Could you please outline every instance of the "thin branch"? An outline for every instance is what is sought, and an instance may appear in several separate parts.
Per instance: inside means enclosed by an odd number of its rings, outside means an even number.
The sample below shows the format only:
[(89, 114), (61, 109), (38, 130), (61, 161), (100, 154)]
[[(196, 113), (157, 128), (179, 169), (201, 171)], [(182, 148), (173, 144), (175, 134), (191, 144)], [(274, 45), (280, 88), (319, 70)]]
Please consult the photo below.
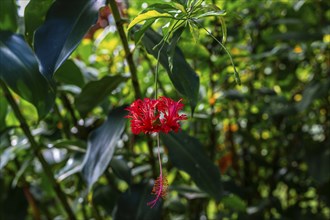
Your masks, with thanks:
[(136, 67), (133, 60), (133, 56), (132, 53), (129, 48), (127, 37), (122, 24), (122, 20), (115, 0), (109, 0), (110, 7), (115, 21), (116, 27), (123, 45), (124, 50), (125, 52), (126, 58), (131, 74), (132, 83), (135, 94), (135, 98), (137, 99), (142, 98), (142, 96), (140, 86), (138, 80)]

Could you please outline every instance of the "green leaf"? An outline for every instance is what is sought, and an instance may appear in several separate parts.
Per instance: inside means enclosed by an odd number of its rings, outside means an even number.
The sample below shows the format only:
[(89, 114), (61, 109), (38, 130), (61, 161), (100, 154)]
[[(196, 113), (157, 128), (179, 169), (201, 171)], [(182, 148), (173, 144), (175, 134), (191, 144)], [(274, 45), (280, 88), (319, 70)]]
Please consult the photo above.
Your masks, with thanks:
[(16, 1), (14, 0), (1, 0), (0, 7), (0, 30), (2, 31), (6, 30), (9, 31), (16, 32), (18, 26), (17, 25), (17, 10)]
[(83, 88), (81, 93), (77, 96), (75, 100), (75, 104), (78, 110), (83, 117), (86, 116), (89, 111), (90, 111), (99, 104), (107, 97), (110, 95), (113, 90), (117, 88), (117, 87), (120, 83), (125, 81), (128, 78), (117, 75), (115, 76), (106, 76), (101, 79), (96, 81), (92, 81), (86, 84)]
[(195, 17), (197, 19), (198, 19), (211, 16), (225, 16), (226, 14), (227, 13), (223, 10), (220, 10), (216, 11), (208, 11)]
[(131, 185), (131, 170), (126, 161), (122, 159), (114, 157), (114, 159), (113, 157), (110, 163), (110, 166), (114, 172), (119, 178), (123, 180), (129, 185)]
[(83, 159), (84, 154), (80, 153), (76, 153), (68, 159), (65, 166), (56, 174), (56, 177), (57, 181), (61, 181), (74, 174), (81, 171), (81, 166)]
[[(144, 32), (157, 20), (155, 19), (150, 19), (146, 21), (141, 27), (137, 29), (138, 30), (134, 32), (134, 40), (136, 45), (138, 45), (140, 43), (142, 36), (143, 38)], [(131, 33), (130, 31), (129, 33)]]
[(68, 60), (63, 63), (63, 64), (56, 72), (54, 76), (55, 80), (65, 84), (75, 85), (81, 88), (82, 87), (85, 85), (84, 78), (79, 67), (71, 60)]
[(104, 172), (108, 166), (111, 160), (116, 146), (124, 130), (126, 121), (126, 111), (124, 106), (119, 108), (115, 109), (109, 113), (107, 120), (99, 127), (90, 134), (88, 138), (88, 142), (87, 151), (84, 160), (82, 164), (82, 174), (87, 183), (87, 186), (89, 190), (93, 187), (92, 186)]
[(176, 47), (179, 40), (185, 28), (186, 27), (182, 26), (176, 30), (175, 31), (173, 34), (172, 39), (171, 37), (170, 43), (167, 49), (168, 58), (169, 66), (171, 73), (173, 70), (173, 60), (175, 52)]
[(161, 219), (162, 205), (158, 205), (151, 209), (147, 204), (152, 198), (150, 194), (152, 190), (152, 184), (136, 184), (126, 191), (118, 200), (117, 204), (117, 208), (113, 215), (115, 220), (129, 220), (134, 219), (138, 220)]
[(220, 174), (219, 170), (207, 156), (203, 150), (202, 146), (198, 140), (194, 138), (189, 136), (182, 131), (178, 133), (161, 134), (161, 138), (164, 144), (168, 149), (169, 157), (174, 166), (188, 173), (199, 188), (204, 191), (217, 200), (220, 200), (222, 193), (222, 186)]
[(52, 0), (30, 0), (24, 11), (25, 31), (25, 36), (28, 42), (28, 43), (32, 45), (33, 37), (35, 31), (38, 27), (42, 25), (45, 19), (47, 11), (52, 3), (54, 1)]
[(31, 103), (35, 106), (41, 118), (45, 116), (53, 106), (55, 98), (55, 94), (52, 81), (48, 81), (39, 71), (38, 62), (32, 50), (26, 43), (21, 36), (7, 32), (0, 32), (0, 73), (0, 78), (13, 90), (19, 95)]
[(97, 20), (99, 8), (103, 5), (104, 0), (86, 0), (76, 1), (56, 0), (49, 10), (44, 24), (39, 28), (37, 30), (34, 37), (34, 41), (35, 51), (41, 63), (41, 71), (47, 78), (51, 78), (54, 73), (69, 56), (78, 45), (88, 30)]
[[(173, 69), (171, 72), (169, 65), (167, 54), (160, 52), (160, 59), (159, 61), (166, 70), (174, 86), (179, 93), (187, 98), (190, 104), (192, 112), (193, 112), (197, 104), (199, 91), (199, 83), (200, 85), (199, 77), (186, 61), (183, 54), (177, 46), (173, 58)], [(148, 52), (157, 58), (160, 47), (153, 49), (162, 39), (162, 36), (150, 29), (148, 29), (142, 38), (142, 43)], [(167, 51), (168, 49), (168, 45), (166, 42), (162, 50)]]
[(115, 208), (118, 197), (119, 196), (115, 189), (111, 186), (107, 185), (97, 185), (94, 190), (93, 193), (93, 204), (99, 206), (103, 208), (110, 217), (112, 214), (113, 209)]
[(128, 31), (134, 26), (139, 23), (146, 20), (150, 19), (161, 18), (171, 18), (172, 16), (171, 14), (167, 13), (161, 13), (155, 10), (151, 10), (144, 13), (138, 15), (138, 16), (134, 18), (128, 26)]

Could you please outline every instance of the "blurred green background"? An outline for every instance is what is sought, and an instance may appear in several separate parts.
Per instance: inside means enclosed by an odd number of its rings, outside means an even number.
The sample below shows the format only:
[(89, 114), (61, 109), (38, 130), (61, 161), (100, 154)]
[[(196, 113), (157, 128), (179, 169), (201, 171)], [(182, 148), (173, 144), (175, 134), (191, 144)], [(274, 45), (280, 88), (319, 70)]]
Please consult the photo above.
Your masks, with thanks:
[[(131, 83), (131, 72), (122, 42), (109, 7), (102, 8), (96, 26), (89, 30), (70, 56), (54, 73), (56, 93), (54, 106), (47, 116), (40, 119), (36, 108), (13, 89), (12, 93), (33, 135), (39, 144), (43, 155), (78, 219), (330, 219), (330, 2), (323, 0), (211, 0), (206, 2), (226, 11), (224, 18), (226, 28), (217, 16), (201, 20), (200, 24), (221, 41), (224, 30), (228, 31), (225, 46), (232, 56), (241, 80), (241, 85), (236, 84), (233, 67), (228, 56), (220, 45), (202, 29), (195, 30), (196, 42), (189, 31), (184, 31), (178, 44), (186, 60), (199, 77), (198, 101), (193, 117), (187, 99), (183, 100), (188, 120), (181, 123), (184, 132), (177, 134), (178, 142), (165, 136), (162, 146), (163, 165), (169, 179), (169, 192), (167, 198), (154, 209), (145, 206), (151, 197), (150, 192), (157, 167), (153, 148), (155, 140), (144, 135), (133, 136), (127, 123), (119, 119), (122, 113), (110, 113), (107, 119), (108, 112), (121, 106), (133, 102), (136, 96)], [(17, 120), (11, 106), (0, 88), (0, 219), (63, 219), (65, 215), (46, 176)], [(29, 1), (0, 0), (0, 29), (22, 34), (27, 44), (33, 48), (37, 41), (31, 36), (43, 22), (53, 0)], [(121, 129), (119, 124), (123, 124), (124, 133), (118, 136), (111, 161), (103, 162), (104, 172), (91, 170), (100, 176), (85, 184), (79, 171), (84, 160), (86, 152), (94, 144), (107, 152), (101, 141), (104, 135)], [(127, 43), (131, 51), (141, 92), (143, 97), (153, 97), (155, 68), (158, 61), (145, 50), (145, 45), (136, 45), (129, 37)], [(117, 8), (123, 18), (131, 20), (151, 4), (165, 1), (130, 1), (117, 1)], [(165, 69), (160, 66), (158, 83), (159, 93), (177, 100), (183, 97), (175, 89)], [(192, 175), (196, 167), (190, 167), (188, 157), (211, 177), (209, 181)], [(167, 20), (159, 20), (151, 27), (161, 35)], [(201, 156), (192, 152), (185, 154), (179, 150), (188, 148), (202, 150)], [(96, 140), (89, 135), (92, 131), (98, 136)], [(125, 30), (128, 21), (122, 20)], [(102, 156), (93, 156), (95, 161)], [(52, 53), (51, 44), (48, 53)]]

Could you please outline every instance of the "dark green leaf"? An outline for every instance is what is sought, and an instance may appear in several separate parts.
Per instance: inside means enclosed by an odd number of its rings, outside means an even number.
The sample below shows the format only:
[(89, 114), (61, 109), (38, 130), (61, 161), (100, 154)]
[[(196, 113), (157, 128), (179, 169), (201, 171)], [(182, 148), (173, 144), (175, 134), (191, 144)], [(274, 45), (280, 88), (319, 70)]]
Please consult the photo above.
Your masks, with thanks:
[(196, 184), (200, 189), (206, 192), (211, 196), (218, 200), (222, 197), (222, 186), (219, 169), (214, 165), (203, 150), (202, 146), (198, 140), (194, 138), (189, 136), (182, 131), (178, 133), (161, 134), (161, 138), (164, 144), (168, 149), (170, 159), (174, 166), (188, 173)]
[(54, 78), (58, 81), (65, 84), (75, 85), (81, 88), (82, 87), (84, 86), (85, 82), (84, 83), (84, 78), (79, 67), (71, 60), (68, 60), (63, 63), (63, 64), (56, 72)]
[[(191, 110), (193, 111), (197, 104), (199, 91), (199, 78), (195, 72), (190, 66), (185, 59), (180, 49), (177, 46), (173, 57), (173, 70), (171, 71), (169, 66), (167, 54), (160, 52), (160, 59), (159, 61), (167, 71), (170, 78), (174, 86), (178, 92), (187, 98), (190, 103)], [(148, 29), (142, 38), (142, 43), (147, 50), (152, 55), (157, 58), (160, 47), (153, 49), (162, 39), (162, 36), (150, 29)], [(165, 44), (163, 48), (164, 52), (168, 50), (168, 44)]]
[(111, 94), (111, 93), (119, 84), (127, 79), (126, 77), (122, 77), (122, 76), (117, 75), (115, 76), (106, 76), (103, 78), (97, 81), (92, 81), (87, 84), (83, 87), (82, 91), (79, 96), (76, 97), (75, 102), (76, 107), (83, 117), (90, 111), (99, 104), (107, 97)]
[(173, 60), (175, 52), (176, 47), (179, 40), (185, 28), (186, 27), (182, 26), (181, 27), (174, 31), (173, 35), (170, 41), (170, 43), (167, 49), (168, 59), (168, 60), (170, 71), (173, 71)]
[(93, 204), (100, 206), (105, 210), (108, 215), (111, 215), (114, 208), (116, 204), (116, 202), (118, 198), (118, 193), (111, 187), (107, 185), (103, 186), (98, 186), (100, 185), (96, 186), (93, 192)]
[(19, 95), (34, 105), (37, 109), (39, 117), (44, 117), (52, 107), (54, 103), (55, 95), (54, 88), (50, 85), (51, 81), (49, 82), (39, 71), (38, 62), (32, 50), (26, 43), (21, 36), (13, 34), (9, 32), (0, 32), (0, 78), (13, 90)]
[(104, 172), (108, 166), (112, 158), (116, 145), (120, 138), (125, 126), (126, 119), (124, 118), (126, 114), (126, 110), (124, 110), (124, 107), (120, 107), (110, 112), (110, 113), (107, 119), (103, 124), (90, 134), (88, 138), (88, 143), (87, 150), (82, 166), (82, 174), (87, 183), (88, 189), (90, 190), (92, 186)]
[(124, 180), (127, 184), (131, 185), (131, 172), (130, 168), (125, 160), (119, 158), (113, 157), (111, 161), (110, 166), (116, 175), (120, 178)]
[(114, 214), (114, 220), (133, 220), (131, 219), (138, 220), (161, 219), (161, 210), (162, 204), (160, 204), (151, 209), (147, 204), (153, 198), (150, 194), (152, 189), (152, 184), (137, 184), (139, 185), (134, 185), (118, 199), (117, 208)]
[(17, 28), (17, 10), (16, 1), (14, 0), (1, 0), (0, 5), (0, 29), (1, 31), (5, 30), (9, 31), (16, 32)]
[(30, 0), (30, 1), (26, 7), (24, 12), (25, 28), (25, 36), (30, 45), (31, 43), (32, 45), (33, 36), (35, 31), (38, 27), (42, 25), (45, 19), (47, 11), (52, 3), (54, 1), (52, 0)]
[(41, 63), (41, 70), (44, 75), (49, 78), (52, 78), (53, 74), (59, 67), (70, 55), (77, 46), (91, 26), (96, 22), (99, 8), (103, 5), (104, 0), (86, 0), (76, 1), (58, 0), (53, 3), (47, 14), (45, 23), (39, 28), (37, 30), (35, 34), (34, 41), (35, 51)]

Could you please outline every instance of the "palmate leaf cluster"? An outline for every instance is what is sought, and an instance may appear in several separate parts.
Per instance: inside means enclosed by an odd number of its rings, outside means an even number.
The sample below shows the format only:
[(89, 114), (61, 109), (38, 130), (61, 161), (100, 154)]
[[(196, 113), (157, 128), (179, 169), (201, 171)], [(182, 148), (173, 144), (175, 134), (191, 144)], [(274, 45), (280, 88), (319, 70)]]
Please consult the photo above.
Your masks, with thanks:
[[(152, 0), (126, 1), (84, 0), (75, 1), (57, 0), (30, 0), (22, 11), (22, 1), (1, 0), (0, 5), (0, 219), (265, 219), (330, 219), (330, 176), (328, 170), (330, 166), (330, 126), (329, 3), (325, 1), (268, 1), (248, 0), (234, 1), (188, 0), (156, 1)], [(137, 98), (154, 97), (156, 90), (158, 95), (166, 96), (176, 100), (183, 99), (188, 120), (182, 122), (181, 132), (161, 135), (161, 152), (168, 182), (167, 197), (152, 209), (146, 205), (151, 201), (153, 184), (158, 175), (156, 139), (153, 135), (133, 135), (129, 128), (126, 107)]]

